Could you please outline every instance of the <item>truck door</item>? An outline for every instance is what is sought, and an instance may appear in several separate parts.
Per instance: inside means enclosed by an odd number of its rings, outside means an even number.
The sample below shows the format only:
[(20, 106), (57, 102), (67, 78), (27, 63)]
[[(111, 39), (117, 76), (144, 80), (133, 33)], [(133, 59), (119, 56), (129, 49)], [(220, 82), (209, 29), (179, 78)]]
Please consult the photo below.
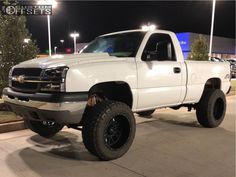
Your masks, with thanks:
[(177, 62), (174, 47), (171, 38), (168, 34), (160, 33), (155, 33), (150, 36), (142, 53), (141, 60), (137, 60), (138, 82), (138, 92), (139, 96), (138, 103), (138, 109), (143, 109), (152, 108), (160, 106), (167, 106), (174, 105), (180, 102), (180, 98), (182, 86), (181, 87), (182, 71), (182, 66), (181, 62)]

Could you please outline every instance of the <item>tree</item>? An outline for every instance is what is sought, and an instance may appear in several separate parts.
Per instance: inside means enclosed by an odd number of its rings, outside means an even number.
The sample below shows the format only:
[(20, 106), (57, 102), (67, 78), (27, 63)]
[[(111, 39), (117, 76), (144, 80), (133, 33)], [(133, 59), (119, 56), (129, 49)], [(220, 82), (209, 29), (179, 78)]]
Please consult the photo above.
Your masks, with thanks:
[(208, 45), (206, 40), (202, 35), (198, 35), (200, 36), (196, 39), (195, 39), (190, 48), (191, 48), (191, 51), (188, 57), (189, 60), (202, 60), (200, 61), (208, 60)]
[(30, 39), (31, 38), (31, 34), (29, 32), (26, 27), (26, 17), (22, 16), (6, 15), (4, 15), (0, 13), (0, 94), (1, 96), (2, 89), (7, 86), (8, 82), (8, 74), (11, 67), (23, 61), (35, 58), (39, 50), (38, 49), (35, 43), (35, 41), (31, 40), (27, 43), (24, 42), (24, 39), (28, 38)]

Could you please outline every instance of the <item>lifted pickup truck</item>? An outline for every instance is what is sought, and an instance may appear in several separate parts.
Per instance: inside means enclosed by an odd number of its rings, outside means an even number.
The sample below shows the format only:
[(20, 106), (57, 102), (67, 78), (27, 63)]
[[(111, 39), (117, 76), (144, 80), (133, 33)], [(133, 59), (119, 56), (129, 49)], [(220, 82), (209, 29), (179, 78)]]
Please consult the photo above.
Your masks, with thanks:
[(9, 87), (3, 90), (3, 99), (15, 113), (23, 117), (28, 128), (42, 136), (47, 137), (53, 136), (65, 126), (82, 130), (83, 143), (87, 149), (102, 160), (109, 160), (118, 158), (127, 152), (133, 141), (135, 134), (135, 121), (133, 113), (137, 113), (143, 116), (150, 116), (156, 108), (169, 107), (177, 109), (183, 106), (196, 109), (197, 118), (200, 124), (205, 127), (218, 127), (224, 118), (226, 109), (225, 93), (230, 89), (230, 65), (226, 63), (184, 61), (179, 43), (174, 33), (168, 31), (158, 30), (153, 31), (131, 30), (102, 35), (98, 37), (84, 48), (79, 54), (69, 55), (57, 55), (42, 59), (35, 59), (21, 63), (13, 67), (9, 74)]

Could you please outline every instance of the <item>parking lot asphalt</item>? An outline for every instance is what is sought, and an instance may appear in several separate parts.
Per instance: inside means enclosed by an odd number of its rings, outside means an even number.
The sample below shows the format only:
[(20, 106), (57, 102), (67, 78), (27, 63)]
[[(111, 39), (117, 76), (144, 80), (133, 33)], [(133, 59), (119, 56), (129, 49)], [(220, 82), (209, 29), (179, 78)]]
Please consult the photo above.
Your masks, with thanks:
[(126, 155), (114, 161), (102, 162), (88, 152), (83, 145), (80, 132), (76, 130), (66, 128), (56, 136), (50, 139), (46, 139), (39, 136), (28, 130), (17, 131), (8, 133), (0, 134), (0, 176), (5, 177), (35, 177), (80, 177), (138, 177), (142, 176), (153, 177), (235, 177), (235, 135), (236, 95), (227, 97), (227, 111), (225, 120), (220, 127), (211, 129), (209, 128), (203, 128), (197, 123), (195, 111), (189, 112), (184, 108), (177, 111), (169, 109), (162, 109), (155, 111), (151, 119), (136, 117), (137, 126), (136, 135), (133, 145)]

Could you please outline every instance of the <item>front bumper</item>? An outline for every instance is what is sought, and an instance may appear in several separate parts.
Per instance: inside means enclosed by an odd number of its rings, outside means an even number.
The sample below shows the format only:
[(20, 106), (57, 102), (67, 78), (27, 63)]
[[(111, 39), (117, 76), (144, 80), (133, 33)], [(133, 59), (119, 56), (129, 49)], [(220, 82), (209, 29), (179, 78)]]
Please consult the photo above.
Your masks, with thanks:
[(40, 93), (30, 94), (26, 93), (16, 92), (9, 88), (5, 88), (3, 91), (3, 99), (6, 104), (10, 107), (12, 111), (26, 119), (41, 121), (51, 121), (56, 122), (62, 124), (76, 124), (80, 123), (84, 111), (87, 103), (87, 92), (67, 93)]

